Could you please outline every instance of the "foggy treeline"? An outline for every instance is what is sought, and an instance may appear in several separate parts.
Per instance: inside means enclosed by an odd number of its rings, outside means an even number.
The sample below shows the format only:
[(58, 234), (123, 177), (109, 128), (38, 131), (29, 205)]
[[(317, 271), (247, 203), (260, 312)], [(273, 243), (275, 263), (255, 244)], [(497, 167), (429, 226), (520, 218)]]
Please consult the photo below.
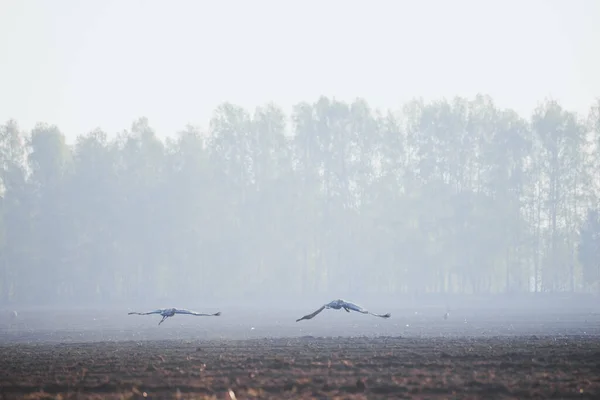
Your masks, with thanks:
[(466, 293), (598, 291), (600, 278), (600, 223), (597, 216), (600, 152), (600, 101), (584, 116), (571, 113), (555, 101), (545, 100), (530, 117), (497, 107), (488, 96), (430, 102), (412, 101), (400, 110), (376, 111), (363, 99), (350, 104), (323, 97), (314, 103), (297, 104), (290, 119), (272, 103), (252, 111), (227, 103), (216, 108), (208, 133), (189, 127), (177, 135), (162, 141), (146, 118), (137, 119), (130, 129), (111, 139), (100, 129), (78, 137), (74, 145), (68, 145), (58, 127), (40, 124), (30, 132), (21, 132), (15, 120), (0, 126), (1, 193), (0, 290), (1, 302), (39, 303), (113, 301), (180, 296), (289, 295), (325, 293), (334, 299), (340, 293)]

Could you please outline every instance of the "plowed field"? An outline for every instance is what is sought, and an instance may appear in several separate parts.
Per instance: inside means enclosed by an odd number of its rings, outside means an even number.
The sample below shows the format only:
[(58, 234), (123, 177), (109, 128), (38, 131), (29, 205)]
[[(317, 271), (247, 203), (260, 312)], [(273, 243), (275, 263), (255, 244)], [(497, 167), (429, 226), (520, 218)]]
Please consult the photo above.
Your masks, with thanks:
[(499, 313), (494, 316), (484, 312), (452, 316), (445, 321), (438, 312), (407, 313), (395, 312), (389, 320), (328, 310), (311, 321), (294, 322), (297, 315), (284, 313), (272, 316), (227, 318), (227, 314), (213, 318), (174, 316), (158, 326), (159, 316), (112, 316), (107, 313), (38, 313), (31, 311), (7, 320), (0, 327), (0, 393), (2, 398), (217, 398), (267, 398), (274, 399), (297, 398), (520, 398), (600, 398), (600, 317), (593, 313), (558, 315), (549, 314)]

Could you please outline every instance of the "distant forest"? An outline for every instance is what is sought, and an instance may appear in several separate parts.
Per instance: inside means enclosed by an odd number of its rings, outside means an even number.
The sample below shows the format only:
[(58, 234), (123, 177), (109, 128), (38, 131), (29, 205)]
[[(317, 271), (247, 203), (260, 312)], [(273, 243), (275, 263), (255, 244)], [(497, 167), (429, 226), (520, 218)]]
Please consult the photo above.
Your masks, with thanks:
[(496, 106), (491, 98), (480, 95), (472, 99), (459, 98), (429, 102), (414, 100), (398, 110), (376, 111), (360, 98), (351, 104), (322, 97), (313, 103), (297, 103), (290, 118), (272, 103), (251, 111), (226, 102), (215, 110), (207, 133), (190, 127), (162, 141), (145, 117), (133, 122), (131, 129), (113, 137), (98, 129), (80, 136), (69, 146), (58, 127), (39, 123), (31, 132), (22, 132), (15, 120), (0, 125), (0, 303), (47, 304), (66, 302), (94, 302), (184, 296), (284, 295), (353, 293), (364, 294), (548, 292), (600, 292), (600, 219), (598, 210), (600, 190), (600, 98), (585, 117), (564, 109), (556, 101), (546, 100), (528, 118)]

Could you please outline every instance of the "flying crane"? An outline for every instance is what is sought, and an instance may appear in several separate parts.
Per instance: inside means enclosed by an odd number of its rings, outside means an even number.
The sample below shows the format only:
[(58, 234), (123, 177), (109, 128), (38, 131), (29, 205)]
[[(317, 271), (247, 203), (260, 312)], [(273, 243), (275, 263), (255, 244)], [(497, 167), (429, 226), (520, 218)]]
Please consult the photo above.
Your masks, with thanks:
[(180, 314), (198, 316), (220, 316), (222, 312), (218, 312), (213, 314), (205, 314), (185, 309), (171, 308), (164, 308), (162, 309), (158, 309), (153, 311), (145, 312), (139, 313), (141, 312), (129, 312), (128, 315), (145, 315), (158, 314), (163, 317), (158, 324), (159, 326), (167, 317), (172, 317), (176, 314)]
[(388, 318), (392, 315), (390, 313), (382, 314), (376, 314), (369, 311), (353, 303), (345, 301), (341, 299), (338, 299), (324, 305), (317, 310), (310, 314), (304, 316), (296, 320), (296, 322), (303, 320), (311, 319), (321, 312), (325, 309), (334, 309), (336, 310), (343, 309), (347, 312), (354, 311), (364, 314), (369, 314), (377, 317), (384, 318)]

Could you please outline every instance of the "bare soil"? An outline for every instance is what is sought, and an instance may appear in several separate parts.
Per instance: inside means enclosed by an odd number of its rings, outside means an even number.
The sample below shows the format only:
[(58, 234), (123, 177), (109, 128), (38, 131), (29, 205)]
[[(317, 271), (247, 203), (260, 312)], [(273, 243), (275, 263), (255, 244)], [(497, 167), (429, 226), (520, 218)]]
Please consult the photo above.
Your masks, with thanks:
[(444, 320), (438, 312), (397, 313), (388, 320), (333, 311), (321, 314), (313, 320), (295, 323), (296, 316), (285, 313), (256, 320), (252, 317), (204, 318), (177, 316), (157, 325), (161, 317), (137, 316), (110, 318), (112, 314), (66, 313), (29, 312), (12, 319), (3, 317), (0, 327), (0, 398), (119, 398), (205, 398), (209, 399), (362, 398), (483, 398), (487, 399), (524, 398), (600, 398), (600, 319), (596, 313), (527, 315), (515, 311), (495, 314), (471, 312)]

